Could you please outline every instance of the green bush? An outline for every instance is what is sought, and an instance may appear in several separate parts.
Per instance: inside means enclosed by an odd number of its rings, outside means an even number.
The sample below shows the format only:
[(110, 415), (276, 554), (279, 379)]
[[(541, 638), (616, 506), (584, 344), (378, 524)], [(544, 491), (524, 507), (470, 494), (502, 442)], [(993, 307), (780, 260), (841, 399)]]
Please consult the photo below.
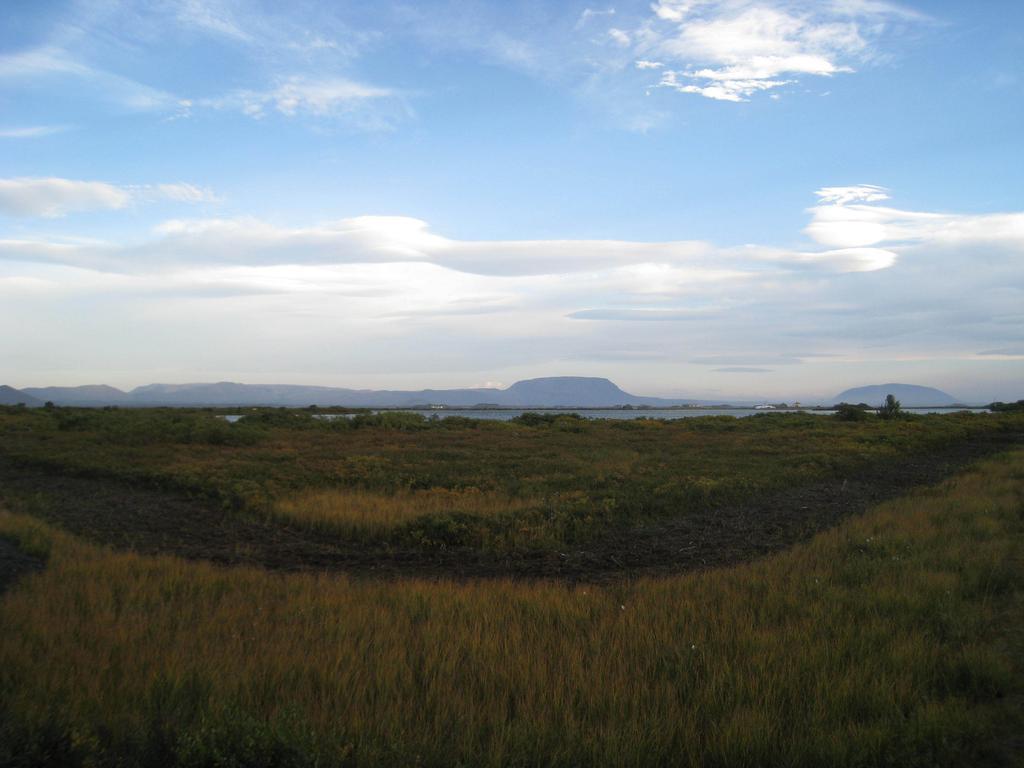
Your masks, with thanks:
[(899, 418), (904, 415), (901, 409), (900, 401), (896, 399), (894, 395), (888, 394), (885, 400), (880, 406), (878, 410), (878, 417), (889, 420)]
[(1019, 400), (1012, 403), (1006, 403), (999, 401), (990, 403), (987, 407), (994, 412), (1024, 412), (1024, 400)]
[(404, 411), (384, 411), (373, 414), (358, 414), (350, 420), (351, 426), (357, 429), (371, 427), (405, 431), (425, 429), (431, 425), (422, 414)]
[(858, 405), (854, 405), (847, 403), (841, 403), (835, 406), (834, 418), (841, 421), (863, 421), (867, 420), (868, 416), (866, 408)]
[(585, 419), (576, 413), (552, 413), (544, 414), (533, 412), (526, 412), (514, 418), (510, 422), (532, 427), (560, 425), (566, 425), (573, 422), (581, 422)]

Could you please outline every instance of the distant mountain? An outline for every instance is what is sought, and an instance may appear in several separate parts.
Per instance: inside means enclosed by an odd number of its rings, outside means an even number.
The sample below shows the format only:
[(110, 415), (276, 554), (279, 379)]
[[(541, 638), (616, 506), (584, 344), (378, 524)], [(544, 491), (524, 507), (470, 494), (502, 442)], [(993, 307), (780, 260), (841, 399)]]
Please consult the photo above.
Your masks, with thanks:
[(532, 405), (594, 407), (630, 405), (660, 405), (678, 404), (685, 402), (635, 396), (624, 391), (607, 378), (573, 377), (551, 377), (519, 381), (507, 389), (499, 392), (498, 402), (508, 405), (528, 406)]
[(438, 404), (470, 406), (501, 390), (484, 389), (474, 390), (430, 390), (412, 391), (364, 390), (296, 385), (250, 385), (228, 382), (174, 385), (156, 384), (139, 387), (130, 393), (132, 405), (220, 406), (249, 405), (304, 407), (310, 405), (360, 407), (408, 407), (414, 405)]
[(73, 387), (60, 387), (26, 388), (22, 390), (42, 402), (50, 401), (57, 405), (76, 406), (91, 406), (124, 405), (130, 404), (130, 398), (128, 394), (111, 386), (103, 385), (84, 385)]
[(960, 402), (950, 395), (937, 389), (923, 386), (894, 383), (864, 386), (846, 390), (833, 398), (833, 403), (845, 402), (856, 404), (862, 402), (872, 406), (880, 405), (886, 398), (887, 394), (892, 394), (905, 407), (951, 406)]
[(25, 392), (6, 385), (0, 385), (0, 405), (14, 405), (23, 404), (29, 407), (35, 407), (42, 406), (43, 402), (33, 397)]
[(625, 392), (607, 379), (583, 377), (548, 377), (517, 382), (507, 389), (487, 388), (437, 390), (362, 390), (294, 385), (250, 385), (228, 382), (210, 384), (152, 385), (137, 388), (130, 393), (132, 405), (263, 405), (304, 407), (309, 405), (361, 407), (409, 407), (419, 405), (437, 405), (468, 407), (485, 403), (508, 407), (592, 407), (634, 405), (662, 406), (687, 403), (691, 401), (639, 397)]
[(59, 405), (99, 406), (106, 405), (142, 406), (287, 406), (406, 407), (430, 405), (465, 407), (486, 404), (508, 407), (587, 407), (642, 406), (663, 407), (695, 403), (699, 401), (635, 396), (622, 390), (608, 379), (587, 377), (549, 377), (520, 381), (506, 389), (488, 388), (402, 391), (390, 390), (365, 390), (295, 385), (252, 385), (230, 382), (179, 384), (156, 384), (141, 386), (127, 393), (106, 386), (32, 388), (25, 391), (40, 400), (50, 400)]

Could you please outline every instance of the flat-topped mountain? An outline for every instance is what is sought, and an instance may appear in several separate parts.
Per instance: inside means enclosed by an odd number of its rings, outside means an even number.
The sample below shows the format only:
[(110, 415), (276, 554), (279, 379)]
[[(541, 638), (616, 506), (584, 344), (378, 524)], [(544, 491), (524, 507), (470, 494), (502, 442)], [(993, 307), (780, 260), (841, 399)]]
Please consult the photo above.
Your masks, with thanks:
[(895, 383), (864, 386), (846, 390), (833, 398), (832, 402), (863, 403), (873, 406), (881, 404), (888, 394), (892, 394), (904, 407), (951, 406), (960, 402), (949, 394), (934, 388), (923, 386)]
[(403, 391), (399, 390), (365, 390), (299, 385), (253, 385), (231, 382), (145, 385), (128, 392), (104, 386), (27, 388), (25, 392), (40, 401), (50, 400), (58, 405), (95, 406), (114, 405), (137, 406), (283, 406), (410, 407), (420, 405), (436, 405), (467, 407), (484, 404), (508, 407), (589, 407), (642, 406), (663, 407), (695, 403), (699, 401), (636, 396), (624, 391), (608, 379), (592, 377), (548, 377), (519, 381), (506, 389), (490, 388)]
[(577, 377), (549, 377), (519, 381), (500, 393), (499, 403), (510, 405), (533, 405), (599, 407), (609, 405), (675, 404), (684, 401), (673, 401), (635, 396), (624, 391), (607, 378)]
[(0, 405), (14, 405), (23, 404), (30, 407), (35, 407), (43, 405), (43, 402), (25, 392), (6, 385), (0, 385)]

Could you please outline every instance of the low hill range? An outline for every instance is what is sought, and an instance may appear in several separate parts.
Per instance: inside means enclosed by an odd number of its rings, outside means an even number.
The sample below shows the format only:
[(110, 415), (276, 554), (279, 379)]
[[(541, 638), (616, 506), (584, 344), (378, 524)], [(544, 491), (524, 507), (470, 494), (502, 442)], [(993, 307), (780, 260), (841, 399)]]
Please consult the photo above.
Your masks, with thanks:
[[(96, 407), (107, 406), (143, 407), (148, 406), (267, 406), (306, 407), (311, 405), (353, 407), (405, 407), (439, 405), (450, 407), (494, 406), (503, 407), (572, 407), (591, 408), (633, 406), (664, 407), (700, 404), (716, 404), (722, 402), (636, 396), (624, 391), (608, 379), (592, 377), (548, 377), (520, 381), (505, 389), (485, 388), (435, 390), (364, 390), (302, 385), (253, 385), (230, 382), (183, 384), (153, 384), (138, 387), (128, 392), (104, 385), (65, 387), (24, 388), (21, 392), (27, 405), (51, 402), (56, 405)], [(28, 404), (25, 397), (36, 401)]]
[(131, 394), (107, 385), (83, 385), (72, 387), (23, 388), (21, 392), (41, 404), (49, 401), (57, 405), (96, 407), (115, 405), (131, 405)]
[(890, 393), (905, 407), (933, 407), (954, 406), (963, 402), (940, 390), (931, 387), (896, 383), (864, 386), (845, 390), (833, 398), (832, 403), (844, 402), (853, 404), (864, 403), (874, 407), (880, 405)]
[[(253, 385), (229, 382), (180, 384), (152, 384), (125, 391), (106, 385), (90, 385), (70, 387), (30, 387), (19, 389), (0, 385), (0, 405), (24, 405), (37, 408), (48, 401), (60, 406), (93, 407), (117, 406), (128, 407), (166, 406), (193, 407), (273, 406), (280, 407), (335, 406), (361, 408), (391, 407), (408, 408), (417, 406), (539, 408), (665, 407), (722, 404), (721, 400), (678, 399), (638, 396), (624, 391), (605, 377), (546, 377), (520, 381), (505, 389), (489, 388), (402, 390), (365, 390), (303, 385)], [(906, 407), (951, 406), (961, 403), (952, 396), (931, 387), (892, 383), (847, 389), (828, 402), (864, 403), (876, 407), (891, 393)], [(738, 407), (754, 403), (732, 403)]]
[(0, 405), (24, 405), (30, 407), (36, 407), (41, 406), (45, 403), (24, 392), (6, 385), (0, 385)]

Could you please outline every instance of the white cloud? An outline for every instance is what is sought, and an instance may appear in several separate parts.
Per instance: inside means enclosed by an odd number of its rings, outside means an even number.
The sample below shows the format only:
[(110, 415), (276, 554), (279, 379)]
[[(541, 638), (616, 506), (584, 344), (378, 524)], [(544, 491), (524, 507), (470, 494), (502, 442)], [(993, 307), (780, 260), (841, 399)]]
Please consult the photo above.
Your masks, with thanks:
[[(436, 233), (423, 220), (397, 216), (359, 216), (306, 227), (284, 227), (254, 218), (169, 220), (155, 229), (155, 239), (132, 246), (62, 246), (50, 251), (37, 242), (27, 249), (25, 259), (96, 265), (99, 269), (134, 272), (186, 264), (367, 264), (424, 262), (462, 273), (499, 277), (575, 274), (619, 270), (616, 279), (636, 293), (656, 294), (662, 285), (695, 285), (740, 279), (772, 270), (793, 273), (835, 274), (869, 272), (891, 268), (908, 248), (975, 245), (1006, 249), (1024, 248), (1024, 213), (968, 215), (908, 211), (853, 201), (879, 201), (889, 198), (884, 189), (870, 184), (851, 187), (825, 187), (816, 193), (823, 202), (809, 210), (812, 219), (804, 231), (824, 248), (800, 250), (759, 245), (723, 248), (701, 241), (642, 242), (609, 240), (547, 240), (479, 241), (455, 240)], [(122, 208), (135, 201), (167, 200), (195, 203), (217, 200), (209, 191), (187, 184), (125, 186), (60, 179), (0, 179), (0, 210), (10, 215), (55, 217), (76, 210)], [(18, 243), (8, 242), (5, 253), (15, 259)]]
[(247, 43), (253, 42), (253, 35), (246, 31), (236, 16), (226, 7), (222, 4), (211, 0), (179, 0), (177, 7), (177, 19), (184, 25), (194, 27), (215, 35)]
[(815, 192), (821, 203), (830, 203), (838, 205), (843, 205), (850, 202), (874, 202), (889, 199), (888, 191), (881, 186), (861, 184), (852, 186), (838, 186), (821, 188)]
[[(824, 245), (844, 249), (859, 249), (887, 242), (892, 247), (926, 243), (933, 245), (960, 245), (968, 243), (1024, 249), (1024, 213), (975, 214), (971, 215), (908, 211), (883, 206), (845, 203), (821, 204), (811, 209), (812, 221), (804, 230), (812, 239)], [(872, 199), (887, 199), (887, 194), (877, 193), (882, 196)]]
[(584, 26), (591, 20), (595, 18), (615, 16), (616, 10), (613, 8), (603, 9), (601, 10), (597, 9), (585, 8), (581, 13), (574, 28), (578, 29)]
[[(650, 243), (615, 241), (462, 241), (436, 233), (423, 221), (405, 217), (355, 217), (310, 227), (289, 227), (249, 218), (166, 221), (152, 237), (126, 244), (21, 237), (1, 241), (0, 320), (31, 315), (37, 338), (73, 339), (46, 347), (5, 339), (5, 358), (22, 368), (59, 358), (72, 370), (98, 370), (118, 364), (112, 353), (130, 355), (137, 370), (170, 365), (180, 372), (161, 378), (194, 378), (181, 370), (217, 377), (202, 361), (217, 359), (218, 371), (255, 381), (253, 361), (273, 360), (265, 376), (348, 385), (390, 372), (411, 377), (469, 375), (470, 380), (570, 372), (621, 377), (616, 370), (703, 391), (739, 368), (771, 367), (773, 385), (791, 397), (813, 378), (843, 381), (855, 365), (858, 375), (901, 375), (918, 361), (959, 359), (984, 368), (996, 383), (1018, 365), (1024, 325), (1024, 213), (964, 214), (905, 211), (870, 201), (867, 186), (852, 196), (831, 189), (819, 198), (830, 201), (811, 209), (812, 225), (825, 208), (882, 225), (882, 240), (872, 245), (790, 249), (759, 245), (724, 247), (693, 241)], [(67, 327), (89, 306), (89, 333), (67, 335)], [(133, 335), (123, 335), (124, 317), (132, 317)]]
[(706, 318), (708, 313), (699, 309), (586, 309), (569, 313), (567, 317), (578, 320), (592, 320), (642, 322), (665, 322), (696, 321)]
[(52, 218), (76, 211), (124, 208), (130, 201), (132, 196), (127, 190), (102, 182), (77, 181), (57, 178), (14, 178), (0, 180), (0, 212), (14, 216), (36, 216)]
[(131, 186), (120, 186), (104, 182), (71, 180), (62, 178), (20, 178), (0, 179), (0, 214), (18, 217), (34, 217), (53, 218), (63, 216), (69, 213), (94, 210), (114, 210), (124, 208), (134, 201), (150, 201), (163, 199), (188, 203), (208, 202), (216, 199), (211, 192), (189, 184), (170, 184)]
[(804, 76), (830, 76), (854, 71), (854, 65), (871, 57), (876, 39), (884, 32), (889, 19), (918, 19), (922, 17), (892, 4), (865, 0), (823, 3), (812, 0), (694, 0), (661, 0), (653, 6), (654, 17), (633, 36), (639, 41), (634, 51), (646, 61), (651, 57), (681, 65), (665, 72), (659, 86), (723, 101), (745, 101), (758, 92), (780, 88)]
[(392, 89), (365, 84), (339, 77), (320, 79), (293, 77), (281, 81), (269, 89), (261, 91), (240, 90), (218, 98), (201, 100), (200, 105), (220, 109), (234, 109), (255, 118), (264, 117), (270, 109), (287, 117), (302, 115), (317, 117), (343, 118), (365, 129), (389, 129), (398, 119), (408, 116), (410, 111), (402, 94)]
[(0, 258), (10, 262), (23, 262), (74, 266), (78, 260), (83, 259), (94, 269), (99, 266), (95, 247), (85, 247), (73, 242), (60, 242), (26, 239), (2, 239), (0, 243)]
[(790, 354), (777, 355), (750, 354), (742, 355), (713, 355), (700, 357), (692, 359), (688, 362), (699, 365), (717, 366), (776, 365), (795, 365), (802, 364), (805, 358), (814, 357), (813, 355)]
[[(38, 90), (57, 80), (75, 80), (88, 95), (132, 111), (165, 113), (177, 118), (190, 116), (193, 107), (232, 107), (257, 116), (271, 110), (288, 115), (351, 115), (354, 121), (373, 127), (393, 124), (397, 116), (408, 111), (397, 93), (324, 73), (335, 73), (379, 35), (375, 32), (352, 30), (340, 20), (341, 14), (290, 4), (260, 8), (230, 0), (164, 0), (150, 4), (118, 1), (77, 3), (63, 24), (54, 25), (49, 43), (0, 55), (0, 78)], [(226, 42), (239, 44), (230, 54), (250, 58), (260, 86), (235, 90), (218, 99), (189, 94), (178, 95), (137, 81), (132, 70), (110, 71), (111, 49), (150, 50), (165, 56), (168, 44), (196, 34), (216, 38), (221, 47)], [(390, 102), (390, 109), (371, 115), (367, 104), (373, 100)]]
[(180, 111), (182, 99), (169, 93), (120, 75), (90, 66), (78, 60), (62, 48), (55, 46), (43, 46), (19, 52), (0, 55), (0, 79), (20, 81), (31, 81), (38, 78), (55, 77), (70, 77), (88, 85), (100, 97), (125, 109), (142, 112), (161, 111)]
[(83, 77), (92, 77), (94, 70), (74, 60), (62, 49), (52, 46), (45, 46), (13, 53), (0, 54), (0, 78), (17, 78), (38, 75), (67, 74)]
[(739, 102), (745, 101), (756, 92), (770, 89), (785, 85), (792, 81), (760, 80), (725, 80), (702, 86), (679, 81), (680, 73), (669, 70), (663, 73), (659, 86), (670, 88), (682, 93), (692, 93), (701, 95), (711, 99), (724, 101)]
[(664, 67), (664, 63), (640, 59), (635, 61), (635, 67), (641, 70), (660, 69)]
[(24, 127), (0, 129), (0, 138), (11, 138), (15, 139), (26, 138), (37, 138), (51, 135), (63, 132), (69, 129), (67, 126), (57, 125), (45, 125), (41, 126), (28, 126)]
[(752, 260), (782, 263), (795, 267), (801, 266), (841, 273), (854, 272), (869, 272), (889, 268), (896, 262), (898, 255), (890, 249), (852, 246), (822, 251), (797, 251), (751, 246), (741, 249), (733, 249), (734, 253), (745, 255)]
[[(638, 293), (655, 293), (667, 284), (696, 286), (744, 277), (767, 268), (802, 271), (859, 272), (888, 268), (895, 260), (895, 254), (883, 248), (841, 248), (811, 252), (755, 246), (722, 249), (700, 241), (648, 242), (605, 240), (556, 240), (470, 241), (454, 240), (432, 232), (427, 223), (414, 218), (390, 216), (361, 216), (308, 227), (282, 227), (254, 218), (226, 219), (170, 220), (155, 229), (156, 239), (137, 245), (118, 248), (84, 246), (74, 251), (57, 250), (51, 256), (84, 266), (92, 260), (98, 269), (132, 272), (169, 268), (184, 264), (245, 264), (249, 265), (427, 263), (461, 273), (495, 277), (523, 277), (590, 273), (619, 269), (615, 280)], [(47, 253), (36, 250), (28, 258), (47, 258)]]
[(164, 199), (179, 202), (192, 203), (217, 202), (218, 198), (211, 190), (186, 183), (172, 183), (130, 188), (149, 199)]
[(337, 64), (354, 57), (381, 34), (370, 29), (354, 29), (343, 22), (344, 9), (317, 4), (291, 3), (258, 4), (228, 0), (171, 0), (165, 7), (153, 4), (145, 10), (154, 17), (148, 21), (158, 33), (165, 27), (168, 19), (183, 29), (236, 44), (257, 54), (262, 60), (279, 59), (297, 64), (314, 60)]
[[(183, 264), (244, 264), (248, 265), (426, 263), (462, 273), (496, 277), (517, 277), (593, 273), (617, 269), (616, 281), (636, 294), (655, 294), (665, 286), (701, 286), (723, 281), (732, 282), (771, 270), (792, 273), (857, 273), (889, 269), (899, 260), (899, 249), (911, 243), (952, 241), (1006, 243), (1024, 236), (1024, 213), (981, 217), (905, 212), (880, 206), (826, 204), (812, 208), (807, 233), (825, 249), (804, 250), (755, 245), (722, 248), (700, 241), (643, 242), (610, 240), (546, 240), (478, 241), (455, 240), (434, 232), (423, 220), (397, 216), (360, 216), (304, 227), (284, 227), (254, 218), (222, 219), (181, 219), (167, 221), (155, 229), (156, 238), (133, 246), (62, 248), (49, 253), (35, 245), (26, 259), (67, 261), (84, 266), (92, 261), (98, 269), (133, 272), (168, 268)], [(0, 208), (19, 215), (55, 216), (74, 209), (123, 207), (133, 200), (164, 199), (188, 202), (215, 200), (209, 192), (187, 184), (122, 187), (93, 182), (21, 179), (5, 181), (7, 196), (0, 196)], [(821, 199), (866, 199), (882, 194), (879, 187), (864, 186), (855, 188), (827, 188), (818, 192)]]
[[(701, 241), (642, 242), (607, 240), (547, 240), (479, 241), (455, 240), (433, 232), (423, 220), (397, 216), (361, 216), (305, 227), (283, 227), (256, 218), (168, 220), (154, 230), (155, 239), (135, 245), (117, 246), (83, 242), (6, 241), (4, 254), (13, 259), (23, 247), (31, 258), (87, 264), (93, 256), (100, 268), (131, 272), (182, 265), (245, 264), (249, 265), (426, 263), (462, 273), (496, 277), (522, 277), (615, 271), (617, 284), (635, 294), (656, 295), (668, 286), (676, 293), (683, 284), (698, 287), (756, 276), (871, 272), (891, 268), (908, 248), (984, 245), (1006, 249), (1024, 248), (1024, 213), (962, 215), (906, 211), (879, 205), (829, 203), (810, 208), (811, 221), (805, 231), (826, 249), (802, 250), (756, 245), (723, 248)], [(210, 192), (188, 184), (119, 187), (101, 182), (77, 182), (64, 179), (0, 179), (0, 207), (12, 214), (46, 216), (92, 208), (118, 209), (138, 200), (168, 199), (187, 203), (215, 200)], [(826, 188), (818, 192), (823, 200), (876, 199), (881, 188), (865, 185), (854, 188)]]
[(608, 35), (612, 42), (621, 47), (629, 47), (632, 41), (630, 33), (621, 29), (612, 27), (608, 31)]

